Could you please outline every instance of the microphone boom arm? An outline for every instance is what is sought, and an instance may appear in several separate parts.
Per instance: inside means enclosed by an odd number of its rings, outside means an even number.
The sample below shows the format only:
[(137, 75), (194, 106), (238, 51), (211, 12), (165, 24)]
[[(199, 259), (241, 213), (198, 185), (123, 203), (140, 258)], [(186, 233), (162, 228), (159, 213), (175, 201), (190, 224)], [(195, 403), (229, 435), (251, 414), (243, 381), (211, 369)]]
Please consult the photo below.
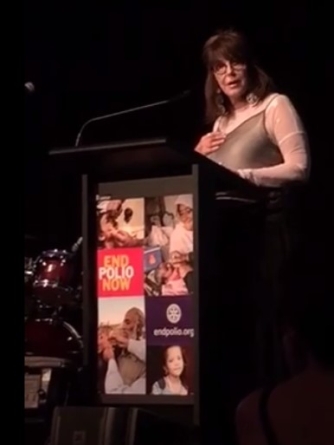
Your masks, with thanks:
[(138, 106), (130, 109), (127, 109), (122, 111), (116, 112), (106, 115), (96, 117), (89, 120), (84, 123), (81, 128), (76, 139), (75, 146), (76, 149), (79, 146), (83, 132), (88, 125), (94, 122), (97, 122), (105, 119), (119, 116), (132, 113), (133, 112), (140, 111), (152, 108), (170, 103), (170, 99), (166, 99), (168, 100), (163, 100), (150, 104), (142, 106)]

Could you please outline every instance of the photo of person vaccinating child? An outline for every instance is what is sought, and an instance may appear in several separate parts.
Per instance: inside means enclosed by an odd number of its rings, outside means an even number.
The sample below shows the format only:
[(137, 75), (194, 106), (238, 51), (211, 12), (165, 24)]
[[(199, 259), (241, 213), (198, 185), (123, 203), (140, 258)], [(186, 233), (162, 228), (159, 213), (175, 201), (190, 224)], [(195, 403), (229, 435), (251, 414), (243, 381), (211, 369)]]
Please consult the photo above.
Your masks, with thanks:
[(122, 298), (99, 298), (98, 303), (98, 334), (97, 338), (98, 354), (98, 388), (102, 394), (146, 394), (146, 343), (145, 324), (144, 301), (144, 297), (130, 297)]
[(149, 347), (148, 356), (148, 381), (147, 390), (150, 390), (152, 395), (171, 395), (184, 396), (191, 395), (193, 392), (192, 363), (190, 349), (182, 347), (178, 345), (172, 345), (165, 347), (161, 347), (157, 346), (153, 347)]
[(168, 196), (157, 198), (145, 198), (145, 241), (144, 264), (145, 280), (144, 287), (146, 296), (173, 296), (188, 295), (193, 293), (193, 210), (192, 195), (180, 195), (176, 196)]

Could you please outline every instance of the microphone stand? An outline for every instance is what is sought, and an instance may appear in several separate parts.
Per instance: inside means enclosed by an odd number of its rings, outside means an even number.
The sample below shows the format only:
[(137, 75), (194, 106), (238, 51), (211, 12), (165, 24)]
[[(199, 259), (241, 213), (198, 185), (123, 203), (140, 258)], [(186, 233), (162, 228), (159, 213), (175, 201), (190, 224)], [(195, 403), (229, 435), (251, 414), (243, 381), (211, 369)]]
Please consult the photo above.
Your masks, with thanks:
[(184, 92), (171, 99), (167, 99), (148, 104), (140, 106), (135, 107), (128, 109), (97, 117), (90, 119), (83, 124), (77, 136), (75, 144), (75, 148), (79, 147), (81, 141), (82, 135), (87, 126), (95, 122), (101, 121), (107, 119), (124, 115), (133, 113), (138, 111), (142, 111), (160, 106), (169, 104), (173, 102), (181, 99), (186, 96), (191, 92), (188, 90)]

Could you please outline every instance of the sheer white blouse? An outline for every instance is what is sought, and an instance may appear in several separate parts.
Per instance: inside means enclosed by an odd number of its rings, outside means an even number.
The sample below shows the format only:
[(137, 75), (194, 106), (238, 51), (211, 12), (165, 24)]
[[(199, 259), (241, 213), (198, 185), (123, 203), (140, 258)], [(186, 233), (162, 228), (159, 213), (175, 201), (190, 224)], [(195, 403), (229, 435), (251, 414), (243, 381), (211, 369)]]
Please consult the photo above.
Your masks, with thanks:
[(284, 162), (278, 165), (262, 168), (237, 170), (237, 173), (242, 177), (260, 186), (273, 187), (281, 187), (290, 183), (297, 182), (303, 182), (307, 180), (309, 176), (310, 166), (310, 159), (307, 135), (300, 118), (295, 108), (287, 96), (278, 94), (271, 94), (263, 101), (254, 105), (248, 105), (240, 109), (237, 109), (231, 117), (221, 117), (216, 120), (213, 130), (222, 132), (227, 134), (235, 129), (241, 124), (256, 114), (264, 110), (265, 112), (265, 128), (271, 141), (278, 147), (281, 152)]

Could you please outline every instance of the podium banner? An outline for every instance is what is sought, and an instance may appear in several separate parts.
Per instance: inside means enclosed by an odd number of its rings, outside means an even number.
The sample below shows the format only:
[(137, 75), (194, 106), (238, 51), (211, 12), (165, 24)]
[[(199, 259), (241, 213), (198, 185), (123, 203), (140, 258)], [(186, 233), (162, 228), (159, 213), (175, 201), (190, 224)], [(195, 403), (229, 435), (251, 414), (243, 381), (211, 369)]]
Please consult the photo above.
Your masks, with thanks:
[(98, 326), (98, 387), (102, 395), (123, 394), (125, 399), (127, 395), (156, 396), (194, 396), (194, 340), (195, 336), (193, 298), (194, 281), (193, 228), (193, 196), (189, 194), (127, 199), (116, 199), (109, 196), (97, 196), (96, 205), (97, 231), (97, 272)]

